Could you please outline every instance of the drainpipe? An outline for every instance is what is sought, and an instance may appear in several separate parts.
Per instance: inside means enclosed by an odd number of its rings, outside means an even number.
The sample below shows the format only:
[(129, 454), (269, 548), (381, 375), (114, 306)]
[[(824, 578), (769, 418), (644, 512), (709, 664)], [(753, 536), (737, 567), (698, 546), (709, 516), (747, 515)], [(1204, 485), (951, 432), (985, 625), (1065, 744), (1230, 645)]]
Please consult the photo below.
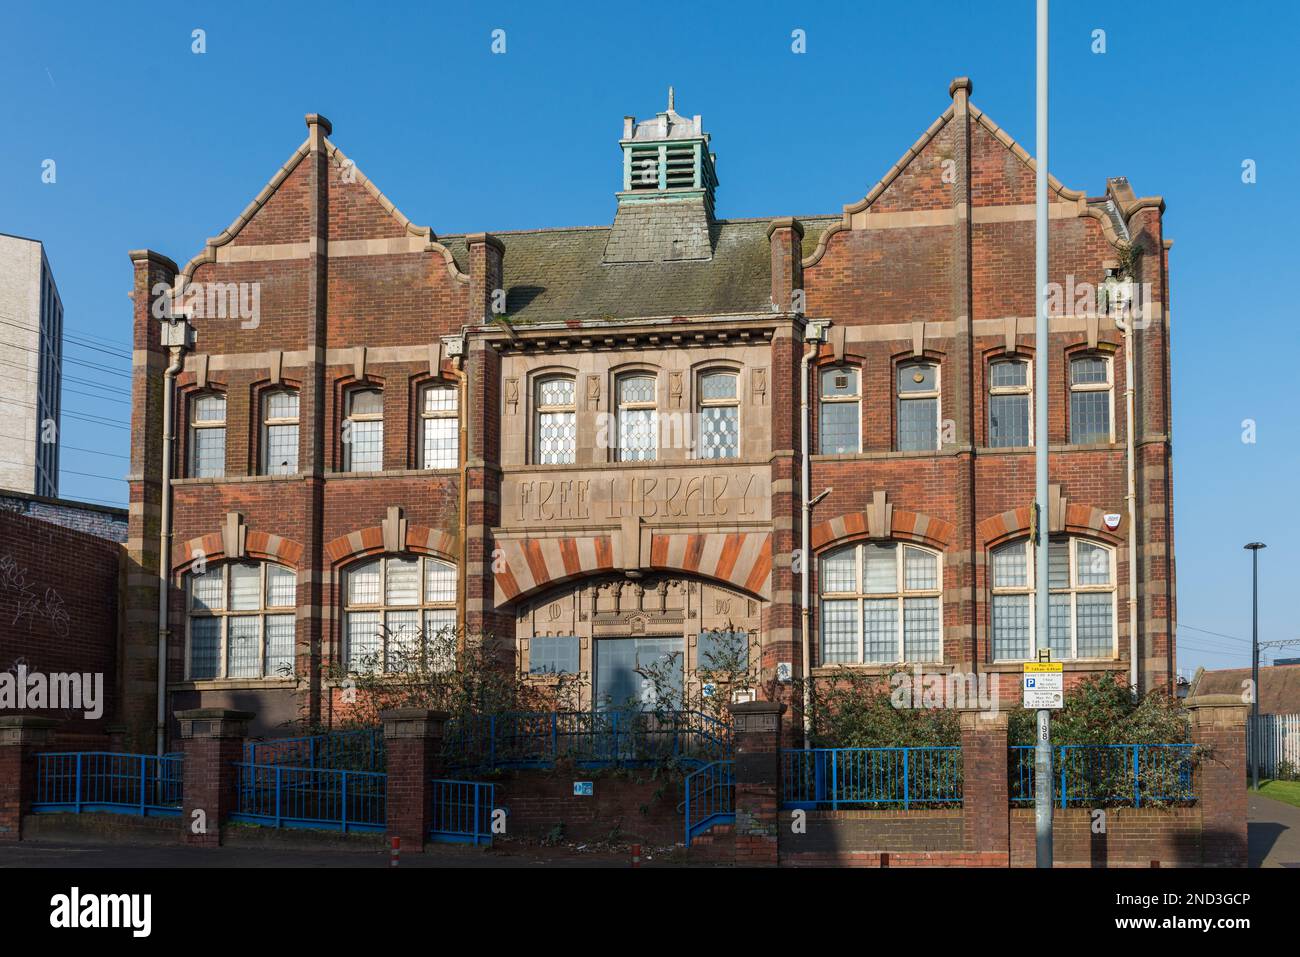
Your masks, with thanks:
[(171, 471), (172, 467), (174, 387), (176, 375), (182, 370), (184, 352), (193, 342), (193, 331), (185, 318), (163, 320), (160, 344), (168, 347), (171, 361), (164, 374), (163, 399), (160, 546), (158, 580), (156, 753), (161, 756), (165, 753), (167, 705), (167, 650), (169, 631), (168, 610), (171, 540)]
[(1126, 502), (1129, 527), (1128, 532), (1128, 559), (1129, 573), (1128, 592), (1130, 647), (1130, 680), (1132, 692), (1136, 697), (1139, 693), (1138, 650), (1137, 628), (1138, 624), (1137, 589), (1138, 568), (1136, 538), (1137, 527), (1136, 514), (1135, 412), (1134, 368), (1132, 321), (1116, 317), (1113, 321), (1124, 337), (1126, 381), (1126, 439), (1127, 489)]
[(805, 325), (804, 338), (806, 348), (801, 358), (800, 375), (800, 433), (801, 491), (801, 553), (802, 558), (801, 581), (801, 658), (803, 678), (802, 704), (803, 714), (803, 745), (805, 749), (811, 748), (811, 687), (810, 624), (809, 616), (811, 560), (810, 551), (810, 515), (813, 503), (809, 494), (811, 479), (809, 448), (810, 416), (809, 393), (809, 369), (819, 350), (819, 345), (824, 337), (826, 323), (812, 322)]

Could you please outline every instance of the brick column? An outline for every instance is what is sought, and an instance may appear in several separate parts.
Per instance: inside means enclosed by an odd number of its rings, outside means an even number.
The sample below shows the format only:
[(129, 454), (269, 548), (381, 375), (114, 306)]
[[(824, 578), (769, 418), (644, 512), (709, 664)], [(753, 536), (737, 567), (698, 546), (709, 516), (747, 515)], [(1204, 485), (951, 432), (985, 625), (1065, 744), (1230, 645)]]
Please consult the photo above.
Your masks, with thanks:
[(432, 792), (431, 781), (440, 771), (444, 726), (448, 715), (444, 712), (415, 708), (403, 708), (382, 712), (380, 717), (383, 722), (387, 769), (387, 793), (386, 798), (387, 836), (400, 838), (403, 852), (421, 852), (427, 840), (432, 821)]
[(1186, 706), (1190, 710), (1193, 742), (1206, 750), (1195, 773), (1195, 789), (1202, 820), (1202, 859), (1206, 866), (1243, 867), (1247, 865), (1247, 806), (1246, 739), (1247, 706), (1238, 695), (1208, 695), (1187, 699)]
[(960, 713), (963, 779), (962, 818), (963, 847), (966, 852), (1004, 854), (1009, 859), (1010, 852), (1008, 760), (1008, 716), (1006, 712), (967, 710)]
[(237, 770), (234, 763), (242, 760), (248, 722), (255, 713), (215, 708), (201, 708), (174, 712), (180, 724), (183, 759), (183, 792), (182, 821), (186, 843), (194, 846), (215, 847), (220, 845), (221, 825), (237, 805)]
[(736, 864), (750, 866), (778, 866), (778, 815), (780, 803), (781, 739), (781, 716), (785, 706), (775, 702), (734, 703), (731, 708), (734, 721), (735, 843)]
[(53, 719), (27, 715), (0, 716), (0, 843), (13, 842), (21, 840), (23, 815), (29, 812), (36, 795), (38, 761), (37, 753), (49, 749), (54, 729), (58, 722)]

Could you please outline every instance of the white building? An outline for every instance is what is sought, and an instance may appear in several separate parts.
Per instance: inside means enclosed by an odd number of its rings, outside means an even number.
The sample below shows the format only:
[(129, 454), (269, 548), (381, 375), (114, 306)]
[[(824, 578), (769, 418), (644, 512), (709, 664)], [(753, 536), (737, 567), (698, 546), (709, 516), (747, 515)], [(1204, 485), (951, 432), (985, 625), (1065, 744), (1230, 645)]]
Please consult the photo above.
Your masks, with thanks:
[(58, 496), (60, 404), (63, 308), (42, 242), (0, 233), (0, 488), (53, 497)]

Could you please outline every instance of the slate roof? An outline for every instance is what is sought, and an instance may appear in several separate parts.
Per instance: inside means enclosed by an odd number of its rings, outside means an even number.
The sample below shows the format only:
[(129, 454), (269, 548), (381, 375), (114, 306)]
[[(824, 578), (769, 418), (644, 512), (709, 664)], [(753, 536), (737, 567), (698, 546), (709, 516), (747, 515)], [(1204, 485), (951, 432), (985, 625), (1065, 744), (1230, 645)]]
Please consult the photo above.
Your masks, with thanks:
[[(771, 219), (718, 221), (711, 224), (712, 260), (610, 264), (601, 262), (612, 227), (580, 227), (492, 233), (505, 244), (504, 265), (507, 315), (512, 324), (764, 313), (770, 310), (770, 247), (766, 232)], [(464, 271), (467, 260), (463, 237), (439, 237)], [(834, 216), (800, 220), (811, 233), (842, 217)]]

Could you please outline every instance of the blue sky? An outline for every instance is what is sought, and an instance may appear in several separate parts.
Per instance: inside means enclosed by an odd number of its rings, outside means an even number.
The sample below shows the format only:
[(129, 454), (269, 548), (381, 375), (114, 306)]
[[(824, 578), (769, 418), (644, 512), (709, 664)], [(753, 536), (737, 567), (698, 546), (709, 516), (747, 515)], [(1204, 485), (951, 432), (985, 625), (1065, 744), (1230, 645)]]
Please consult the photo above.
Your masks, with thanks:
[[(0, 231), (43, 239), (64, 301), (67, 332), (61, 491), (66, 497), (124, 503), (129, 385), (130, 249), (150, 246), (183, 263), (242, 210), (306, 134), (302, 114), (321, 111), (334, 123), (334, 139), (412, 220), (444, 233), (610, 222), (621, 169), (616, 143), (624, 113), (644, 117), (662, 109), (668, 84), (676, 85), (679, 112), (703, 115), (719, 159), (718, 215), (733, 217), (825, 214), (859, 198), (947, 105), (950, 78), (971, 75), (975, 101), (1026, 146), (1033, 144), (1033, 2), (929, 2), (919, 6), (882, 3), (565, 4), (494, 4), (482, 13), (439, 4), (155, 3), (149, 4), (5, 3), (0, 27)], [(1052, 172), (1068, 185), (1099, 195), (1108, 176), (1128, 175), (1137, 193), (1166, 197), (1173, 295), (1175, 496), (1181, 667), (1230, 667), (1249, 663), (1250, 569), (1243, 542), (1262, 539), (1261, 639), (1300, 637), (1287, 595), (1298, 558), (1294, 485), (1300, 424), (1290, 388), (1299, 336), (1280, 276), (1291, 273), (1286, 231), (1298, 211), (1295, 190), (1284, 185), (1300, 148), (1293, 115), (1292, 41), (1300, 21), (1293, 4), (1056, 1), (1052, 21)], [(57, 161), (57, 182), (41, 183), (42, 160)], [(207, 53), (190, 52), (194, 29), (206, 30)], [(807, 53), (790, 52), (794, 29), (806, 30)], [(1244, 159), (1257, 162), (1258, 182), (1241, 183)], [(494, 29), (506, 30), (506, 54), (489, 49)], [(1257, 442), (1242, 443), (1244, 419), (1256, 421)], [(1106, 30), (1106, 53), (1091, 52), (1095, 29)]]

